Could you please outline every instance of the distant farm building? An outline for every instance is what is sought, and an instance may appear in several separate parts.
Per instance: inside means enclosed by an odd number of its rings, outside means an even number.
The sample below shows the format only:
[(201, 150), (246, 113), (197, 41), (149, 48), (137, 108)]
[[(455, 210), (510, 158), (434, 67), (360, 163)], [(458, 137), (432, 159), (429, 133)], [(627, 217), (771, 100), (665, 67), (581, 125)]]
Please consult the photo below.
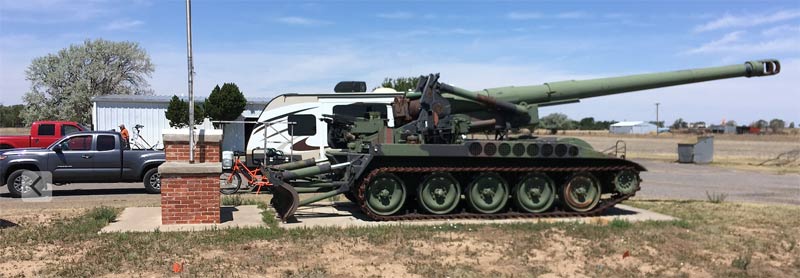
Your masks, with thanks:
[(642, 121), (629, 121), (627, 122), (621, 122), (614, 124), (610, 125), (610, 133), (615, 134), (641, 134), (656, 133), (657, 129), (656, 125)]
[[(93, 130), (119, 130), (118, 125), (123, 123), (132, 135), (135, 125), (140, 124), (144, 126), (141, 130), (141, 136), (149, 143), (163, 149), (162, 130), (171, 128), (165, 115), (171, 96), (116, 95), (93, 97), (92, 122)], [(231, 150), (244, 151), (246, 142), (256, 123), (233, 123), (224, 125), (224, 136), (222, 144), (222, 150)], [(262, 98), (250, 98), (238, 121), (256, 121), (270, 99)], [(202, 97), (195, 100), (202, 102)], [(182, 97), (185, 102), (188, 98)]]
[(728, 125), (711, 125), (710, 127), (709, 125), (709, 129), (712, 133), (727, 134), (736, 134), (737, 132), (737, 128), (736, 126)]

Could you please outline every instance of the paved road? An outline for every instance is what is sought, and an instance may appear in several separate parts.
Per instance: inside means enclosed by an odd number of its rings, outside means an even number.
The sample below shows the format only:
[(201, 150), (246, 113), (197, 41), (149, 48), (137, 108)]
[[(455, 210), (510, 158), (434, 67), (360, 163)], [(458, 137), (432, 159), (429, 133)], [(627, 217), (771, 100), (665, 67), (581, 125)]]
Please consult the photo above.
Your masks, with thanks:
[[(728, 194), (728, 201), (738, 201), (791, 204), (800, 205), (800, 174), (780, 175), (728, 169), (710, 166), (670, 163), (658, 161), (641, 160), (640, 163), (650, 170), (641, 174), (644, 181), (641, 191), (637, 194), (637, 198), (654, 199), (690, 199), (705, 200), (707, 192)], [(91, 207), (103, 205), (116, 206), (156, 206), (160, 203), (159, 195), (146, 194), (141, 183), (123, 183), (119, 184), (77, 184), (55, 187), (52, 201), (44, 203), (32, 203), (10, 198), (6, 186), (0, 187), (0, 214), (5, 210), (12, 210), (22, 208), (30, 209)]]
[(53, 198), (48, 202), (23, 202), (23, 200), (9, 197), (7, 186), (0, 187), (0, 215), (2, 215), (4, 210), (12, 210), (21, 208), (40, 209), (80, 208), (84, 207), (109, 206), (129, 207), (132, 206), (158, 206), (160, 202), (160, 195), (156, 194), (147, 194), (144, 189), (142, 183), (113, 183), (105, 184), (99, 183), (97, 184), (72, 184), (61, 186), (53, 186)]
[(684, 164), (647, 160), (638, 161), (649, 170), (641, 174), (643, 181), (642, 190), (637, 194), (637, 198), (681, 199), (692, 199), (703, 200), (707, 199), (706, 192), (713, 193), (723, 193), (728, 195), (727, 200), (766, 203), (779, 203), (800, 205), (800, 175), (794, 174), (782, 175), (732, 169), (703, 165)]

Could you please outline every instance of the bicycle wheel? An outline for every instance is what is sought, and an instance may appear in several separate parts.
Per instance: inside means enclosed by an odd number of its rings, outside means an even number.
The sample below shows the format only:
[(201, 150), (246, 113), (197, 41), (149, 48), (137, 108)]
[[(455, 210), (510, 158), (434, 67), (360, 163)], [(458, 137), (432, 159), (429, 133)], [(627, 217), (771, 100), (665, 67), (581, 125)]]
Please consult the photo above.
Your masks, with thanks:
[(236, 193), (241, 187), (242, 179), (240, 175), (237, 173), (226, 172), (221, 174), (220, 179), (220, 192), (227, 195)]

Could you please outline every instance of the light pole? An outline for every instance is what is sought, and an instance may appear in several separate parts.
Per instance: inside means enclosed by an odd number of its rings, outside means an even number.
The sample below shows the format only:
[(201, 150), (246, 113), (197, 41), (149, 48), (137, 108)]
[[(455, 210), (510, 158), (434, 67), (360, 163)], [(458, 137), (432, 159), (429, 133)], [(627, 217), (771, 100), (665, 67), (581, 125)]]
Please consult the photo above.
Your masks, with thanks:
[(656, 109), (656, 122), (657, 130), (656, 134), (658, 137), (659, 131), (659, 107), (660, 103), (656, 102), (658, 103), (655, 103)]
[(193, 71), (192, 48), (191, 21), (191, 5), (190, 0), (186, 0), (186, 11), (187, 33), (187, 50), (188, 72), (188, 85), (189, 107), (189, 162), (194, 163), (194, 149), (195, 145), (194, 138), (194, 108), (193, 85)]

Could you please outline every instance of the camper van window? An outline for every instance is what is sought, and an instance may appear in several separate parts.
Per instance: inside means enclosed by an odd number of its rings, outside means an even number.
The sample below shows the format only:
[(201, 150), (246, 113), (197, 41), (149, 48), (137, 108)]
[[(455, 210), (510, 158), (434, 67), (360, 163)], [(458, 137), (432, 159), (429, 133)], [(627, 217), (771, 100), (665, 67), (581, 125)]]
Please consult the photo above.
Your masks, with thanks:
[(286, 119), (290, 122), (294, 122), (296, 123), (293, 127), (288, 130), (289, 134), (293, 136), (310, 136), (316, 134), (316, 118), (314, 115), (306, 114), (295, 114), (293, 115), (289, 115)]
[(381, 118), (387, 118), (387, 108), (385, 103), (354, 103), (356, 104), (342, 105), (337, 105), (333, 107), (333, 113), (337, 115), (345, 115), (353, 117), (366, 117), (367, 112), (381, 112)]

